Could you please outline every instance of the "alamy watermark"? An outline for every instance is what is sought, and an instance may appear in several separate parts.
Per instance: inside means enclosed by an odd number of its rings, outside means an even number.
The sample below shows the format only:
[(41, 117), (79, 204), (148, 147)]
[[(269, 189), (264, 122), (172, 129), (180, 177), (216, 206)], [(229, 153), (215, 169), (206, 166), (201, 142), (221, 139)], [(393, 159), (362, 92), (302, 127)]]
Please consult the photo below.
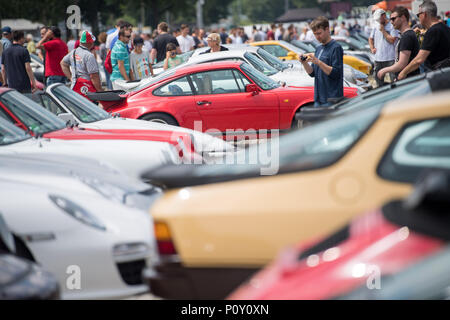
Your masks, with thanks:
[[(172, 142), (176, 141), (175, 147), (178, 153), (179, 157), (174, 160), (170, 154), (165, 154), (167, 160), (171, 159), (177, 164), (230, 165), (252, 166), (258, 168), (261, 175), (274, 175), (278, 173), (280, 164), (279, 143), (279, 129), (269, 130), (264, 129), (260, 130), (249, 129), (245, 130), (237, 129), (227, 129), (224, 133), (216, 129), (208, 129), (204, 133), (213, 136), (220, 136), (216, 139), (207, 139), (203, 136), (198, 139), (194, 135), (173, 131), (171, 139)], [(202, 132), (202, 121), (194, 121), (194, 131)], [(252, 146), (235, 148), (234, 145), (244, 144), (249, 141), (253, 141)]]
[(66, 13), (70, 15), (67, 19), (66, 21), (66, 25), (69, 30), (72, 30), (81, 29), (81, 10), (79, 6), (75, 5), (71, 5), (67, 7), (66, 12)]
[(81, 290), (81, 268), (77, 265), (69, 265), (66, 269), (66, 274), (68, 274), (68, 276), (66, 279), (66, 288), (69, 290)]

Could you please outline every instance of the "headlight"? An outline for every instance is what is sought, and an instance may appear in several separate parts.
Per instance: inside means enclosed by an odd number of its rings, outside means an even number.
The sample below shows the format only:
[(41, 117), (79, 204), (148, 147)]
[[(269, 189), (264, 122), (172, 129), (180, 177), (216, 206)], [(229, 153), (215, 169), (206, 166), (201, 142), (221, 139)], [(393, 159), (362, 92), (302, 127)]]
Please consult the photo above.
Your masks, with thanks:
[(64, 211), (74, 218), (83, 223), (90, 226), (105, 232), (106, 228), (102, 222), (93, 215), (86, 210), (75, 203), (63, 197), (56, 195), (49, 195), (50, 200), (57, 206)]
[(126, 192), (122, 189), (114, 185), (100, 181), (97, 179), (74, 174), (78, 179), (105, 197), (112, 200), (116, 201), (120, 203), (124, 203), (126, 196)]

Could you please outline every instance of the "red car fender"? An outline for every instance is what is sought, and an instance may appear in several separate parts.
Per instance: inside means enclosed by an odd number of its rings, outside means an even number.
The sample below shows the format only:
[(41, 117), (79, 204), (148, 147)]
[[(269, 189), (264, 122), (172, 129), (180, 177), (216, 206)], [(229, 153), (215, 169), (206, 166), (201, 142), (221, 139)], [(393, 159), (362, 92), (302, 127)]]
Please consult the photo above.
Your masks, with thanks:
[(392, 224), (383, 218), (381, 212), (376, 210), (354, 220), (350, 228), (350, 238), (332, 248), (313, 255), (306, 259), (299, 260), (300, 251), (298, 247), (284, 250), (274, 262), (254, 276), (249, 282), (243, 285), (230, 295), (229, 299), (326, 299), (334, 298), (367, 283), (369, 267), (378, 267), (382, 276), (392, 274), (441, 249), (445, 243), (438, 239), (410, 231), (406, 228)]

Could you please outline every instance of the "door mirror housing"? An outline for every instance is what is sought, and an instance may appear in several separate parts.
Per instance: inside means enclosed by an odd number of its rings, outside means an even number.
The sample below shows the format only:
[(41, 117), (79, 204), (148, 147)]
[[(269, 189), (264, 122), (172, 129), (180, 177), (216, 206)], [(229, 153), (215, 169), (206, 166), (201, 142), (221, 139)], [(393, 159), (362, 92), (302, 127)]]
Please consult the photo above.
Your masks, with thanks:
[(245, 88), (246, 93), (247, 92), (251, 92), (253, 95), (257, 95), (259, 93), (259, 89), (257, 85), (255, 84), (247, 84)]

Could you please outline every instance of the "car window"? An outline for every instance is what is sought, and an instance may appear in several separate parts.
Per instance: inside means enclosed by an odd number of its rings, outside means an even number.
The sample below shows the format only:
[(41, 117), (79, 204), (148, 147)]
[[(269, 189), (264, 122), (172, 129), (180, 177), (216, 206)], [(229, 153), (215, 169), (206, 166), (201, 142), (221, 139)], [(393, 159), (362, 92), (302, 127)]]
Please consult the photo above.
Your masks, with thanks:
[(4, 109), (0, 107), (0, 117), (8, 121), (8, 122), (15, 123), (15, 122), (11, 117)]
[(183, 77), (178, 79), (177, 79), (166, 84), (153, 91), (153, 94), (157, 96), (186, 96), (193, 95), (192, 89), (188, 81), (187, 77)]
[(399, 134), (383, 158), (378, 168), (378, 174), (385, 179), (402, 182), (414, 183), (421, 171), (426, 168), (445, 168), (450, 169), (450, 118), (440, 118), (412, 123), (406, 126)]
[(230, 69), (223, 70), (217, 70), (205, 72), (196, 73), (191, 75), (192, 82), (193, 82), (197, 92), (197, 94), (201, 95), (210, 94), (217, 94), (238, 93), (243, 92), (242, 88), (239, 85), (235, 73)]
[(248, 61), (251, 65), (259, 71), (268, 76), (278, 73), (278, 70), (269, 65), (263, 60), (260, 59), (256, 54), (247, 52), (243, 55)]
[(6, 145), (21, 141), (22, 141), (31, 137), (30, 135), (23, 130), (17, 127), (13, 124), (8, 121), (7, 120), (6, 122), (0, 114), (0, 145)]
[(289, 51), (278, 45), (263, 45), (262, 48), (271, 54), (279, 58), (281, 57), (285, 57), (287, 56)]
[(248, 76), (261, 88), (264, 90), (270, 90), (276, 88), (280, 86), (280, 84), (269, 77), (260, 72), (246, 63), (242, 63), (240, 66), (242, 70)]
[(344, 50), (349, 50), (351, 49), (349, 45), (344, 41), (340, 40), (336, 40), (341, 46), (343, 49)]
[(41, 105), (46, 109), (56, 115), (58, 115), (62, 113), (65, 113), (65, 110), (64, 110), (59, 106), (48, 96), (44, 94), (42, 94), (41, 96), (40, 94)]
[(233, 70), (234, 75), (236, 78), (236, 79), (238, 86), (239, 87), (241, 92), (245, 92), (245, 87), (247, 84), (251, 84), (251, 83), (241, 72), (237, 70)]
[(50, 112), (43, 108), (37, 103), (16, 91), (12, 90), (1, 95), (0, 98), (1, 102), (22, 122), (31, 130), (39, 134), (53, 131), (65, 128), (65, 122), (60, 119)]
[(257, 52), (260, 56), (263, 59), (270, 65), (274, 68), (280, 71), (289, 68), (288, 64), (285, 63), (281, 61), (274, 56), (263, 49), (262, 48), (258, 48)]
[(183, 67), (185, 63), (177, 66), (164, 71), (153, 77), (146, 78), (141, 80), (139, 85), (134, 88), (128, 90), (128, 92), (137, 92), (150, 86), (157, 83), (157, 82), (162, 81), (175, 75), (176, 71), (179, 67), (183, 65)]
[[(82, 122), (88, 123), (103, 120), (112, 116), (107, 112), (86, 98), (63, 85), (60, 85), (53, 88), (52, 92), (64, 105), (64, 106), (68, 108), (72, 114)], [(51, 99), (47, 95), (47, 99)], [(64, 113), (65, 111), (61, 111)]]

